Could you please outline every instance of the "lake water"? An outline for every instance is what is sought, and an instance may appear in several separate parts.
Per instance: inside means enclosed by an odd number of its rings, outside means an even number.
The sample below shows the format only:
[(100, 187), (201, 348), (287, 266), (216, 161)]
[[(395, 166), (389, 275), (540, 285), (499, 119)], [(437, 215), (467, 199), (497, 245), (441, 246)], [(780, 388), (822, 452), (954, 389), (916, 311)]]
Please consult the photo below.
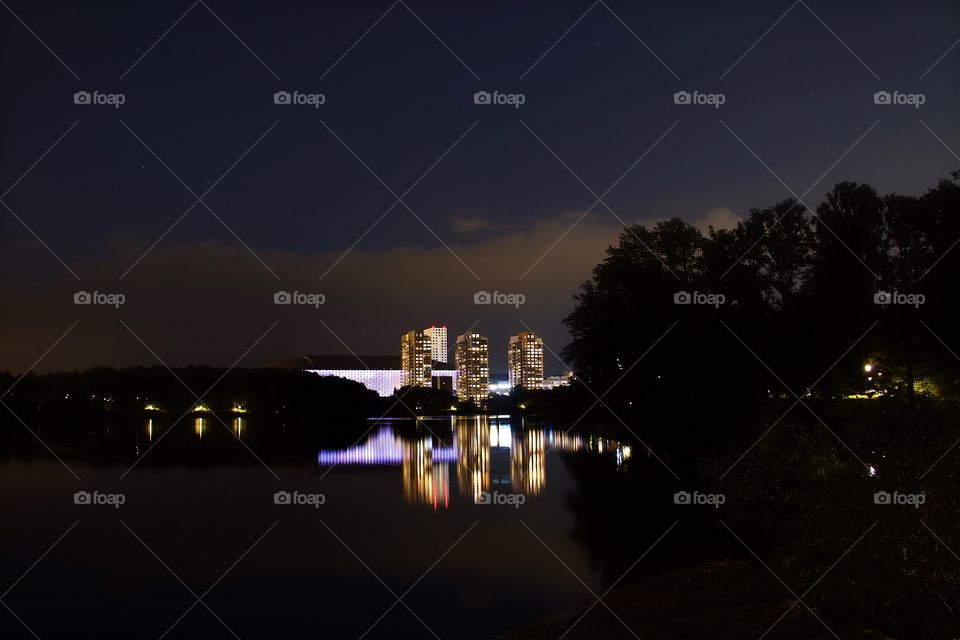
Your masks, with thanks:
[[(53, 453), (25, 445), (9, 446), (0, 462), (2, 525), (0, 532), (0, 593), (9, 610), (0, 609), (0, 638), (40, 637), (195, 638), (271, 638), (301, 635), (330, 638), (489, 638), (560, 608), (598, 596), (679, 519), (668, 474), (638, 446), (587, 432), (569, 434), (540, 419), (478, 416), (293, 427), (247, 417), (203, 415), (170, 426), (163, 417), (88, 424), (63, 420), (38, 431)], [(677, 527), (636, 565), (627, 580), (690, 564), (711, 550), (692, 547), (699, 524), (685, 512), (687, 528)]]

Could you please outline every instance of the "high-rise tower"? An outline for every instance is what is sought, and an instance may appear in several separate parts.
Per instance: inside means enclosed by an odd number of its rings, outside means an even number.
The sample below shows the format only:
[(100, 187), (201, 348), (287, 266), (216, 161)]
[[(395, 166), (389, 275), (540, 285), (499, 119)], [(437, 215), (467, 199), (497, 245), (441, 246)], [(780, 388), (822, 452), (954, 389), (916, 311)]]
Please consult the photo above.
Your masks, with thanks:
[(544, 349), (542, 339), (532, 332), (527, 331), (511, 337), (508, 348), (508, 366), (509, 380), (511, 389), (520, 386), (525, 389), (541, 389), (543, 385), (543, 371)]
[(457, 397), (461, 400), (472, 400), (479, 403), (486, 399), (489, 394), (489, 364), (488, 339), (475, 332), (470, 332), (457, 337), (455, 348), (455, 363), (457, 370)]
[(432, 386), (432, 363), (430, 339), (421, 331), (411, 330), (401, 336), (401, 356), (402, 382), (404, 386)]

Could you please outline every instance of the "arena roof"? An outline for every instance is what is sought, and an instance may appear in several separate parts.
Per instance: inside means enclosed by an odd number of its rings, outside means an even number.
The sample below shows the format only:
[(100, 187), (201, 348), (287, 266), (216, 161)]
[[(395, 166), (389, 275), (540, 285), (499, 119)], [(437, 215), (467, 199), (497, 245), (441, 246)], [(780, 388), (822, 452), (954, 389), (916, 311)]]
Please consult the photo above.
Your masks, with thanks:
[[(401, 370), (401, 356), (379, 355), (340, 355), (314, 354), (286, 360), (275, 364), (274, 367), (292, 369), (345, 370)], [(452, 370), (456, 368), (451, 364), (444, 363), (434, 360), (431, 367), (436, 370)]]

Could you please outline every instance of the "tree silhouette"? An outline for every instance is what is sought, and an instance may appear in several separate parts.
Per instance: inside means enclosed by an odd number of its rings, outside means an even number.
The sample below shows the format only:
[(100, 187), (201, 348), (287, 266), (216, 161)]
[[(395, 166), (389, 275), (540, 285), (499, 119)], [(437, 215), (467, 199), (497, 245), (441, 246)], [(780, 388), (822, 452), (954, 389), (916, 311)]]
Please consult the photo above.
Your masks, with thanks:
[[(779, 397), (809, 391), (819, 397), (837, 397), (864, 389), (864, 362), (883, 362), (888, 390), (912, 405), (915, 393), (954, 393), (959, 368), (941, 342), (957, 345), (957, 303), (952, 285), (960, 266), (960, 171), (919, 197), (891, 194), (883, 197), (868, 185), (846, 181), (836, 185), (814, 211), (792, 198), (754, 210), (733, 229), (709, 229), (706, 234), (677, 218), (648, 227), (626, 226), (575, 298), (575, 308), (565, 321), (573, 339), (564, 352), (587, 383), (604, 390), (612, 385), (611, 402), (730, 398), (730, 394)], [(722, 305), (680, 304), (683, 293), (722, 294)], [(651, 352), (647, 349), (675, 322), (679, 323)], [(903, 303), (902, 295), (919, 295), (919, 304)], [(883, 292), (902, 297), (884, 304)], [(752, 351), (757, 358), (742, 357)]]

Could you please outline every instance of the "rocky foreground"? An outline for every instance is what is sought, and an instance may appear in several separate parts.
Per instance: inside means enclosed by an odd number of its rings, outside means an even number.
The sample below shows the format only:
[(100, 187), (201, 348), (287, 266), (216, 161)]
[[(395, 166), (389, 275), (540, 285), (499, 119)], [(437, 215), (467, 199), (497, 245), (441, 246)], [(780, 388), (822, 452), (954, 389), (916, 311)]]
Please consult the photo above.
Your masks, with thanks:
[(609, 593), (603, 600), (616, 615), (593, 599), (562, 610), (534, 622), (512, 630), (501, 636), (499, 640), (534, 640), (631, 638), (645, 640), (757, 640), (762, 637), (769, 640), (870, 639), (880, 640), (883, 636), (866, 631), (851, 631), (824, 625), (800, 603), (791, 609), (795, 601), (785, 587), (761, 567), (732, 560), (723, 560), (704, 564), (647, 580)]

